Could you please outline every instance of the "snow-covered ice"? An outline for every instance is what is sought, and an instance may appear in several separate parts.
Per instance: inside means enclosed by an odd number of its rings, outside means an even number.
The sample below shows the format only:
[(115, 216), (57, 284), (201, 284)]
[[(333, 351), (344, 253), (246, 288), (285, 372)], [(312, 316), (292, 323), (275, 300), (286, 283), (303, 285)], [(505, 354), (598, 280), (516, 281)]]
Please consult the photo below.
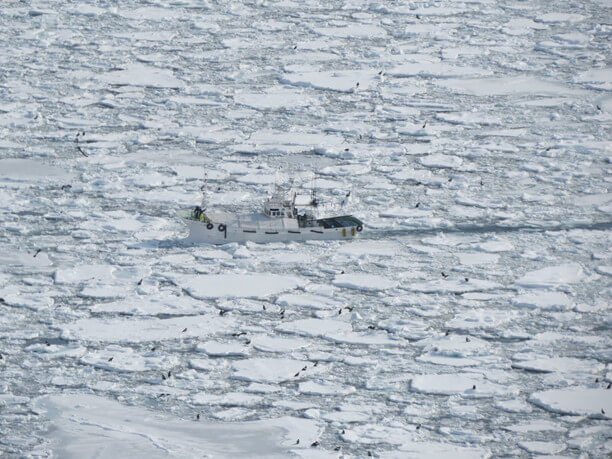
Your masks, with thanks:
[(570, 388), (554, 389), (532, 393), (529, 398), (529, 401), (536, 405), (553, 412), (572, 415), (584, 415), (602, 419), (612, 419), (612, 393), (603, 388), (569, 387)]
[(577, 283), (586, 279), (586, 275), (580, 265), (576, 263), (567, 264), (543, 268), (538, 270), (529, 272), (517, 280), (517, 284), (524, 287), (533, 288), (543, 288), (561, 286), (567, 284)]
[[(2, 85), (0, 116), (0, 452), (9, 457), (167, 456), (194, 457), (483, 457), (516, 456), (606, 457), (610, 455), (611, 336), (612, 196), (610, 190), (612, 87), (609, 0), (530, 2), (468, 2), (276, 1), (218, 2), (194, 0), (108, 3), (28, 0), (3, 2), (0, 16)], [(318, 215), (356, 215), (365, 225), (355, 240), (261, 244), (189, 245), (181, 216), (200, 203), (203, 182), (207, 183), (209, 208), (232, 214), (256, 211), (275, 184), (300, 188), (297, 200), (308, 204), (315, 190)]]
[(178, 276), (175, 281), (192, 296), (201, 299), (242, 297), (247, 298), (264, 298), (305, 285), (306, 281), (294, 276), (273, 275), (267, 274), (227, 274), (198, 275), (194, 276)]
[(125, 406), (115, 401), (94, 395), (78, 394), (44, 396), (33, 401), (36, 412), (48, 416), (51, 422), (47, 437), (56, 453), (63, 457), (88, 457), (93, 453), (107, 457), (127, 455), (134, 458), (180, 456), (187, 457), (205, 454), (217, 457), (259, 456), (278, 457), (288, 454), (291, 448), (301, 448), (295, 445), (297, 437), (304, 441), (304, 447), (317, 440), (320, 434), (320, 428), (314, 420), (286, 417), (269, 420), (235, 424), (204, 422), (197, 422), (194, 416), (192, 420), (181, 419), (170, 414), (154, 412), (141, 407)]

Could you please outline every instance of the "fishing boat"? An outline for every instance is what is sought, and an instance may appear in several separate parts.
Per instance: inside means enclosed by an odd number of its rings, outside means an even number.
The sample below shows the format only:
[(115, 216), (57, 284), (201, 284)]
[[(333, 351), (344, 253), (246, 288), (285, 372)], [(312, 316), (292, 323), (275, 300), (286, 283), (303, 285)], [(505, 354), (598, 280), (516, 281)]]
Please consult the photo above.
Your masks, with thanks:
[(363, 222), (352, 215), (347, 215), (317, 218), (313, 209), (319, 205), (314, 197), (307, 204), (296, 206), (296, 191), (283, 191), (278, 185), (275, 190), (264, 202), (262, 212), (249, 214), (238, 215), (225, 212), (208, 211), (205, 190), (201, 206), (197, 206), (183, 218), (190, 231), (187, 242), (200, 243), (223, 244), (233, 242), (243, 243), (249, 241), (259, 243), (316, 240), (333, 240), (352, 239), (359, 236), (363, 229)]

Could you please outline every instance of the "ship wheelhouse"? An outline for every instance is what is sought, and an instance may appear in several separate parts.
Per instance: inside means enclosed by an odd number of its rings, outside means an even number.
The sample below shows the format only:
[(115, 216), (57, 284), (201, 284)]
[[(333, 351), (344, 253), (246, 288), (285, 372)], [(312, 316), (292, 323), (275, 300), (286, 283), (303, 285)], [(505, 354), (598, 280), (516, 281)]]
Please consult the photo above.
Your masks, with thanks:
[(276, 192), (264, 202), (263, 209), (263, 214), (271, 218), (297, 218), (297, 211), (295, 205), (295, 193), (293, 194), (291, 199), (286, 199), (280, 192)]

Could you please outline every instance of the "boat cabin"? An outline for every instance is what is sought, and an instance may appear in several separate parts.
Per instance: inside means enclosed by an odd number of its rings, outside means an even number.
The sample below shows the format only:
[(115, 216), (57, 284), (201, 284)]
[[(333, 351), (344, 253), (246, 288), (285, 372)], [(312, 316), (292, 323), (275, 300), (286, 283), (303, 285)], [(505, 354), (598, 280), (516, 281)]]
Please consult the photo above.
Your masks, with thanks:
[(297, 211), (295, 207), (295, 193), (291, 200), (284, 198), (280, 193), (276, 193), (264, 202), (263, 211), (264, 215), (273, 218), (297, 218)]

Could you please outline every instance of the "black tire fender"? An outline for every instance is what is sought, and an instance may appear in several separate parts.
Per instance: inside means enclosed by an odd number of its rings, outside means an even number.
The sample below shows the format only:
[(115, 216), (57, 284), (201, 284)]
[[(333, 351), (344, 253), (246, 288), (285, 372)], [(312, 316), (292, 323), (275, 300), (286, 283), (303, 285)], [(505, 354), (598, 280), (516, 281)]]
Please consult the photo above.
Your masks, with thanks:
[(214, 225), (212, 223), (208, 223), (206, 226), (207, 229), (209, 230), (213, 229)]
[(226, 225), (222, 224), (219, 224), (218, 229), (220, 232), (224, 232), (226, 229)]
[(357, 225), (356, 227), (356, 231), (359, 232), (361, 232), (363, 230), (363, 226), (361, 225)]

